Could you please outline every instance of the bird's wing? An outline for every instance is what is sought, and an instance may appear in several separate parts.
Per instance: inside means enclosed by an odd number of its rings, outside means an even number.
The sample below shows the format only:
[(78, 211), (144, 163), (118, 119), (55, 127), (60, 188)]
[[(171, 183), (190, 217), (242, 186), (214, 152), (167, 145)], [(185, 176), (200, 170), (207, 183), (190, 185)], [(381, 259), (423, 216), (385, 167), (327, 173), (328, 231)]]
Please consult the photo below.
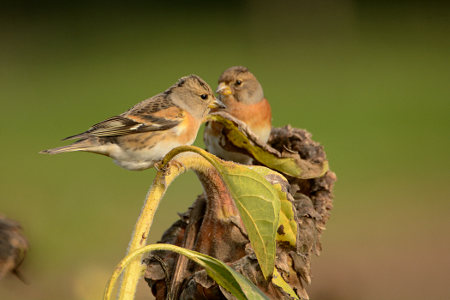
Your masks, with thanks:
[(175, 105), (168, 99), (158, 95), (152, 98), (143, 101), (135, 106), (125, 113), (118, 116), (115, 116), (94, 125), (88, 130), (86, 132), (65, 138), (64, 140), (71, 139), (79, 139), (86, 138), (90, 136), (107, 137), (119, 136), (136, 133), (165, 130), (172, 128), (182, 122), (185, 115), (181, 109)]

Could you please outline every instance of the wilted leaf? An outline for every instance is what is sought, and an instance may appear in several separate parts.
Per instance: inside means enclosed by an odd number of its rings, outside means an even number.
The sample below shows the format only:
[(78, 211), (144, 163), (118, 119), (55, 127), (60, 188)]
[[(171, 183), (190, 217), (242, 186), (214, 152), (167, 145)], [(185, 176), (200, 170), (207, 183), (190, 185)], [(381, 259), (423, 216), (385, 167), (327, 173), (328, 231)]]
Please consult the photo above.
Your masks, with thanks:
[[(240, 129), (238, 126), (240, 120), (233, 120), (233, 122), (229, 116), (224, 117), (225, 113), (217, 113), (207, 116), (210, 120), (219, 122), (226, 128), (223, 132), (234, 146), (245, 150), (259, 162), (268, 167), (283, 173), (287, 175), (303, 179), (317, 178), (325, 174), (328, 169), (328, 162), (319, 163), (315, 164), (297, 157), (281, 157), (281, 155), (276, 155), (277, 151), (275, 149), (271, 149), (267, 146), (260, 145), (252, 134), (248, 133), (245, 125), (241, 124)], [(250, 135), (252, 139), (248, 139)]]
[(295, 292), (292, 288), (282, 277), (275, 268), (274, 273), (273, 271), (272, 283), (279, 287), (286, 293), (291, 297), (294, 299), (299, 299)]
[(253, 300), (269, 299), (257, 287), (246, 278), (221, 261), (207, 255), (170, 244), (153, 244), (138, 249), (128, 255), (120, 262), (110, 280), (105, 292), (104, 299), (110, 299), (114, 289), (114, 285), (122, 271), (126, 268), (130, 261), (144, 253), (157, 250), (169, 250), (183, 255), (204, 267), (209, 276), (215, 280), (220, 285), (238, 299), (243, 300)]

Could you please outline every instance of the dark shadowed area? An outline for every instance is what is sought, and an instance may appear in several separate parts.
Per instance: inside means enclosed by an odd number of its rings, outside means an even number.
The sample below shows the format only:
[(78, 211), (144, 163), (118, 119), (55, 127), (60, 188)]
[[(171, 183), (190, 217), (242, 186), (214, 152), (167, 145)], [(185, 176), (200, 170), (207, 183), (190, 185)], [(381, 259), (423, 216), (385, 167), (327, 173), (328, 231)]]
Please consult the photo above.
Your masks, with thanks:
[[(333, 171), (337, 174), (334, 209), (322, 239), (323, 252), (312, 264), (312, 284), (308, 289), (311, 299), (323, 300), (360, 299), (446, 299), (450, 294), (450, 236), (449, 139), (450, 119), (450, 7), (433, 1), (330, 1), (206, 1), (158, 3), (136, 2), (109, 3), (38, 1), (8, 1), (0, 3), (0, 98), (1, 102), (0, 213), (20, 222), (30, 243), (30, 250), (21, 270), (29, 285), (7, 275), (0, 283), (0, 299), (74, 299), (100, 299), (108, 278), (125, 253), (132, 229), (155, 171), (132, 172), (116, 167), (109, 158), (83, 153), (72, 153), (55, 156), (38, 155), (39, 150), (62, 145), (61, 138), (84, 131), (92, 124), (124, 111), (136, 103), (166, 89), (180, 77), (192, 73), (199, 75), (215, 89), (220, 72), (233, 65), (245, 65), (257, 76), (272, 107), (274, 127), (288, 124), (311, 131), (314, 139), (324, 145)], [(154, 243), (177, 217), (177, 212), (185, 211), (202, 189), (194, 174), (186, 174), (175, 182), (161, 204), (149, 240)], [(149, 288), (141, 284), (138, 299), (151, 299)], [(203, 146), (200, 132), (195, 145)]]

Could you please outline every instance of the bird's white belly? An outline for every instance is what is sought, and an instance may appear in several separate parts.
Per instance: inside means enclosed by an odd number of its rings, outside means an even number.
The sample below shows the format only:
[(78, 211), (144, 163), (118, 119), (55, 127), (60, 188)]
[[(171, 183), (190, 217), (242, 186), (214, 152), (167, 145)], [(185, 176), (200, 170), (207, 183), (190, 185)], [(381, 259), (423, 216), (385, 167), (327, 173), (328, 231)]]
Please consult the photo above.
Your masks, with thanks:
[(270, 136), (271, 132), (271, 127), (269, 126), (270, 127), (265, 127), (260, 129), (254, 128), (250, 128), (252, 131), (259, 139), (262, 143), (267, 143), (268, 140)]
[[(142, 170), (150, 168), (157, 162), (163, 159), (164, 156), (173, 149), (184, 144), (174, 141), (161, 141), (154, 146), (150, 149), (134, 150), (126, 150), (122, 148), (116, 144), (111, 145), (112, 149), (111, 148), (110, 156), (114, 161), (119, 166), (129, 170)], [(190, 144), (192, 144), (193, 140)]]

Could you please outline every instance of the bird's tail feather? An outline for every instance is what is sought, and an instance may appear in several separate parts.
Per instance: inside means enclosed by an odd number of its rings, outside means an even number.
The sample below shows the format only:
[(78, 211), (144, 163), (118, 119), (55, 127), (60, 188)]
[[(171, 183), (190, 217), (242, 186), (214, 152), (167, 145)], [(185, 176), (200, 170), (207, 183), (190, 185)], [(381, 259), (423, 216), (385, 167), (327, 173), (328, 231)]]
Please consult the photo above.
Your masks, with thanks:
[(67, 152), (82, 151), (87, 151), (88, 147), (90, 146), (88, 142), (84, 141), (80, 141), (72, 144), (56, 148), (43, 150), (38, 153), (43, 154), (55, 154)]

